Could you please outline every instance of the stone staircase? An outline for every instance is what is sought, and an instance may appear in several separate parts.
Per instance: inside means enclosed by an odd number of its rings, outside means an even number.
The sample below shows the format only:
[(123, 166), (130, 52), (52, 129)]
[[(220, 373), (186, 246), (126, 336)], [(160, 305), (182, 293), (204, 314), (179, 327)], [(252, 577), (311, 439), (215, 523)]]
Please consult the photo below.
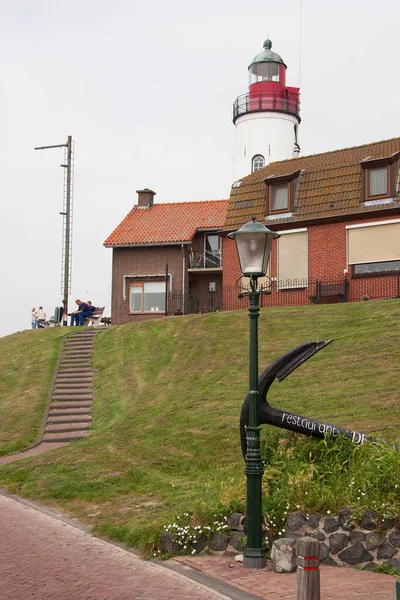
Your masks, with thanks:
[(51, 399), (42, 441), (47, 443), (60, 442), (68, 442), (85, 438), (89, 435), (92, 421), (93, 390), (92, 386), (93, 374), (90, 363), (94, 351), (93, 340), (96, 333), (92, 328), (81, 328), (80, 332), (69, 335), (65, 340), (63, 344), (51, 393)]

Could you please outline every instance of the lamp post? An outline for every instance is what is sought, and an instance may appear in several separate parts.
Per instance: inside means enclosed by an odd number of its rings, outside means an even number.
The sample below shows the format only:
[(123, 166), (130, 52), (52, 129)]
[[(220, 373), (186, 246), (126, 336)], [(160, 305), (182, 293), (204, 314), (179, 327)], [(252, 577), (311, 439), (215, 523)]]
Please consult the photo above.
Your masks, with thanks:
[(245, 224), (238, 230), (227, 235), (235, 240), (242, 274), (250, 279), (250, 290), (239, 296), (249, 295), (250, 337), (249, 368), (249, 416), (246, 431), (247, 448), (245, 474), (247, 478), (247, 545), (244, 555), (243, 566), (247, 568), (265, 568), (266, 561), (262, 546), (262, 476), (264, 471), (261, 459), (260, 446), (259, 404), (258, 365), (258, 338), (259, 296), (264, 292), (258, 288), (258, 278), (266, 275), (273, 238), (278, 238), (279, 234), (271, 231), (253, 217), (251, 222)]

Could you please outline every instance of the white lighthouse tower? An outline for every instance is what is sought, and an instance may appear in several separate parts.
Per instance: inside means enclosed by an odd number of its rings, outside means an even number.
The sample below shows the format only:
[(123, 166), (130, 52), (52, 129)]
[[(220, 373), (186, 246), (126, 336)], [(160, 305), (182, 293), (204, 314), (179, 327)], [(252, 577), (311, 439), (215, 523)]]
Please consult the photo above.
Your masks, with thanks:
[(248, 93), (238, 97), (233, 106), (233, 121), (235, 125), (235, 135), (233, 165), (233, 182), (261, 168), (270, 162), (288, 159), (298, 156), (300, 150), (297, 132), (300, 121), (299, 110), (299, 88), (286, 86), (286, 71), (287, 67), (281, 57), (271, 50), (272, 43), (268, 38), (264, 43), (264, 50), (257, 55), (248, 67), (249, 75), (249, 88)]

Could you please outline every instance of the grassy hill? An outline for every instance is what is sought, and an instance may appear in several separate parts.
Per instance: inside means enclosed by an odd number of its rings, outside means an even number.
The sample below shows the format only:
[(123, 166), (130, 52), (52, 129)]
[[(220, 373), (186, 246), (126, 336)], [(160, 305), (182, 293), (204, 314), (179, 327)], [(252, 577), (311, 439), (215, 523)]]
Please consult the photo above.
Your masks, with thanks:
[[(0, 486), (8, 491), (39, 502), (78, 519), (93, 527), (95, 531), (143, 549), (155, 547), (162, 527), (173, 522), (177, 515), (188, 511), (198, 523), (210, 519), (213, 512), (239, 507), (245, 498), (245, 484), (239, 438), (239, 413), (248, 388), (248, 324), (247, 310), (198, 316), (179, 317), (105, 329), (97, 335), (95, 345), (95, 415), (92, 433), (87, 439), (37, 457), (0, 467)], [(399, 380), (399, 331), (400, 301), (391, 300), (362, 303), (297, 307), (261, 310), (259, 361), (260, 370), (282, 353), (303, 341), (334, 338), (334, 342), (283, 381), (272, 386), (268, 399), (275, 406), (400, 443)], [(15, 452), (32, 442), (38, 430), (46, 403), (61, 336), (71, 332), (69, 327), (39, 331), (27, 331), (0, 339), (2, 369), (0, 373), (0, 455)], [(337, 509), (343, 500), (336, 490), (323, 496), (315, 491), (312, 501), (301, 495), (299, 486), (297, 493), (301, 507), (308, 510)], [(270, 457), (275, 455), (270, 441), (284, 435), (282, 430), (263, 425), (262, 431)], [(303, 462), (307, 444), (325, 444), (291, 435), (290, 444), (295, 449), (297, 443)], [(270, 473), (282, 472), (282, 456), (280, 452), (281, 467), (267, 466), (264, 486), (274, 486)], [(389, 460), (394, 477), (398, 461), (397, 455)], [(334, 460), (340, 465), (344, 461), (338, 454)]]

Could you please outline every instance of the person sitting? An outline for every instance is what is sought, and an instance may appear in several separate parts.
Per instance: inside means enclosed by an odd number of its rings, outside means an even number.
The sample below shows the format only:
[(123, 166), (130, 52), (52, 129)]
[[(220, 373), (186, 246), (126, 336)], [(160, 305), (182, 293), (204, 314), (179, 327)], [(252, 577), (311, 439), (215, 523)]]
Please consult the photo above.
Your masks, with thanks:
[(92, 303), (93, 302), (89, 301), (87, 303), (91, 311), (91, 316), (96, 309), (96, 307), (92, 305)]
[(79, 309), (69, 314), (71, 317), (71, 326), (76, 325), (83, 326), (85, 317), (91, 317), (91, 310), (87, 303), (83, 302), (79, 298), (75, 302)]

